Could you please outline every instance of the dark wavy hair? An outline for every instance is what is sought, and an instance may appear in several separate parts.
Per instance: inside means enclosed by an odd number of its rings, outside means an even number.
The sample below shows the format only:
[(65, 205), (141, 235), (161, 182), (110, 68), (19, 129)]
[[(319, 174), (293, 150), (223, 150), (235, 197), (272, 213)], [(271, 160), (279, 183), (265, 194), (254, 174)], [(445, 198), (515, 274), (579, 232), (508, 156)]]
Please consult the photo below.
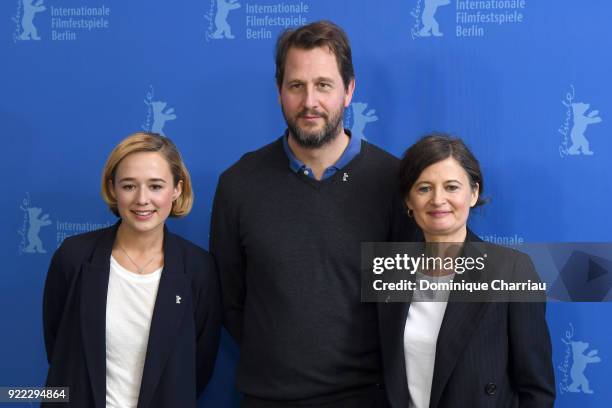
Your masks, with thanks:
[(433, 133), (422, 138), (410, 147), (404, 154), (401, 160), (399, 178), (402, 197), (407, 197), (411, 189), (425, 168), (451, 157), (455, 159), (467, 173), (472, 189), (479, 187), (479, 196), (475, 206), (476, 207), (484, 204), (489, 201), (481, 197), (484, 190), (484, 182), (479, 162), (462, 140), (444, 133)]

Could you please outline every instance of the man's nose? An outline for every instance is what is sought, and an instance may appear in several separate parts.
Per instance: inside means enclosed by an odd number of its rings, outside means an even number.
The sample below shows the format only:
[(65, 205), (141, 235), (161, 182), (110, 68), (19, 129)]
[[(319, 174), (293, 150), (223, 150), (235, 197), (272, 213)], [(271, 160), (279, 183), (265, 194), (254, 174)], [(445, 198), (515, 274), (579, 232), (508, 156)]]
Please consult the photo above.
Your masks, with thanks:
[(304, 96), (304, 107), (309, 109), (314, 108), (316, 108), (318, 103), (316, 93), (314, 86), (310, 85), (312, 86), (309, 86), (305, 87)]

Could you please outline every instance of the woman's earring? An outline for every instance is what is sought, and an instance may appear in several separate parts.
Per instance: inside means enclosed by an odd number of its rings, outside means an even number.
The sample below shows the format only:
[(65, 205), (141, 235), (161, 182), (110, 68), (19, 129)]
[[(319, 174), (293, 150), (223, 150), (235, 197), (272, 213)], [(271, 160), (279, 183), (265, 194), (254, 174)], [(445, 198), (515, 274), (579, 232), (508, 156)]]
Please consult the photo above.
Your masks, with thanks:
[(413, 211), (412, 209), (408, 209), (407, 211), (407, 215), (411, 218), (413, 217)]

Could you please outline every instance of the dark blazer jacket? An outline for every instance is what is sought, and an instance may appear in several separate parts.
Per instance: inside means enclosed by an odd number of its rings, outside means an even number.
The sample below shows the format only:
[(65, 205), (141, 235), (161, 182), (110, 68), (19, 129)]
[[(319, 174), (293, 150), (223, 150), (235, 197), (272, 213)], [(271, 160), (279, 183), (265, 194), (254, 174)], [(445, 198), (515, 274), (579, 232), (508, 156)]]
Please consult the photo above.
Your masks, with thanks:
[[(138, 404), (138, 408), (155, 408), (195, 407), (197, 395), (204, 389), (212, 373), (219, 341), (222, 312), (218, 277), (213, 259), (206, 251), (170, 232), (166, 228), (164, 232), (164, 265), (153, 312)], [(44, 335), (49, 367), (46, 386), (70, 386), (70, 404), (56, 404), (61, 407), (104, 408), (106, 392), (105, 318), (111, 254), (119, 222), (115, 226), (67, 238), (53, 256), (45, 285), (43, 304)]]
[[(475, 408), (531, 407), (535, 408), (552, 407), (555, 399), (555, 388), (550, 337), (545, 319), (545, 302), (520, 303), (516, 302), (453, 302), (456, 293), (451, 293), (437, 341), (430, 401), (430, 408), (464, 407)], [(405, 324), (410, 303), (380, 303), (379, 308), (379, 318), (385, 385), (391, 406), (395, 408), (404, 408), (408, 406), (409, 398), (403, 345)], [(527, 255), (496, 245), (483, 243), (487, 249), (488, 259), (504, 260), (496, 263), (496, 275), (507, 276), (513, 274), (514, 270), (521, 270), (523, 276), (532, 272), (537, 279), (532, 263)], [(483, 242), (469, 230), (466, 242)], [(476, 256), (470, 250), (467, 244), (465, 256)]]

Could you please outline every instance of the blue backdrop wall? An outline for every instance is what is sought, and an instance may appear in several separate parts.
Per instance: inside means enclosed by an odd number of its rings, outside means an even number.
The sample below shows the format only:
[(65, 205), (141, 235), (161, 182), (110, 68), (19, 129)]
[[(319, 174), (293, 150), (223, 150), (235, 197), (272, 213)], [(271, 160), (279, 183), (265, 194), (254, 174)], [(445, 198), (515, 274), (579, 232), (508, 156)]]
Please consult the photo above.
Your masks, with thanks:
[[(115, 143), (140, 128), (169, 135), (180, 147), (193, 178), (197, 202), (188, 218), (170, 222), (171, 229), (207, 248), (211, 203), (218, 175), (243, 154), (273, 140), (285, 130), (274, 82), (273, 46), (281, 29), (327, 18), (344, 27), (352, 42), (357, 81), (353, 102), (345, 114), (345, 123), (354, 133), (398, 155), (423, 134), (437, 129), (463, 136), (481, 160), (491, 203), (471, 218), (473, 228), (486, 239), (496, 241), (612, 241), (612, 220), (610, 216), (612, 141), (609, 118), (612, 113), (611, 82), (612, 4), (603, 0), (576, 1), (354, 0), (188, 0), (184, 1), (52, 0), (4, 0), (0, 5), (0, 134), (3, 148), (0, 253), (2, 258), (0, 304), (0, 385), (41, 385), (47, 370), (41, 328), (41, 295), (50, 256), (65, 237), (115, 222), (99, 196), (99, 177), (105, 160)], [(553, 343), (559, 407), (609, 407), (611, 402), (612, 327), (609, 316), (612, 305), (603, 303), (550, 303), (548, 317)], [(238, 403), (233, 374), (238, 351), (225, 333), (213, 379), (200, 402), (201, 406), (235, 407)], [(576, 383), (587, 381), (593, 393), (572, 392)], [(588, 343), (582, 352), (572, 345)]]

